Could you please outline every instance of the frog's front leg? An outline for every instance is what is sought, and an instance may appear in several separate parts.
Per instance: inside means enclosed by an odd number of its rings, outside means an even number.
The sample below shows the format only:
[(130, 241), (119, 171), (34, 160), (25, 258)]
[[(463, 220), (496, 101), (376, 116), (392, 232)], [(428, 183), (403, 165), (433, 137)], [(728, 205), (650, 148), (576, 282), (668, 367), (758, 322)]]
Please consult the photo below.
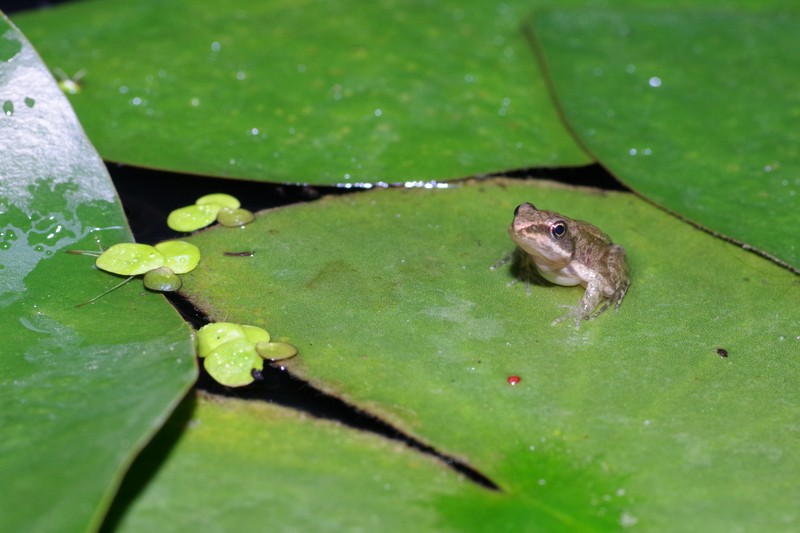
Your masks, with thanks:
[(567, 314), (554, 320), (550, 325), (555, 325), (566, 319), (571, 318), (575, 318), (575, 328), (579, 328), (581, 320), (594, 318), (593, 312), (597, 307), (603, 297), (603, 293), (601, 288), (601, 284), (597, 281), (592, 281), (587, 284), (585, 293), (579, 302), (577, 306), (567, 306), (571, 311)]
[(501, 258), (492, 265), (490, 266), (490, 270), (494, 271), (503, 266), (511, 262), (515, 255), (516, 251), (515, 250), (508, 253)]

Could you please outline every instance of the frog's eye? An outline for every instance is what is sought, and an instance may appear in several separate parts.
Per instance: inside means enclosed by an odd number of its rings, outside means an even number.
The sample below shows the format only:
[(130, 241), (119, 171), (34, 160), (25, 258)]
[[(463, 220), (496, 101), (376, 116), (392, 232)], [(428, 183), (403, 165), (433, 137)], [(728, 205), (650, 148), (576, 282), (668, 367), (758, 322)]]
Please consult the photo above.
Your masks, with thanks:
[(565, 236), (567, 229), (566, 223), (562, 221), (556, 221), (550, 225), (550, 233), (552, 237), (558, 240), (562, 239)]

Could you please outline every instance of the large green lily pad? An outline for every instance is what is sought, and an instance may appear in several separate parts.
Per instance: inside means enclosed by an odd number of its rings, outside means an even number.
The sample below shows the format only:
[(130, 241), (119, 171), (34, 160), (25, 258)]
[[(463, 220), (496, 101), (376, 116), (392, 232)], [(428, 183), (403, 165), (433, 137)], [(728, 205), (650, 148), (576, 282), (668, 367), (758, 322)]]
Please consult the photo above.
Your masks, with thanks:
[[(799, 286), (797, 277), (766, 260), (684, 224), (629, 194), (607, 194), (529, 183), (486, 181), (446, 190), (381, 190), (261, 213), (256, 222), (239, 231), (218, 227), (191, 238), (204, 252), (204, 263), (185, 278), (184, 292), (214, 318), (259, 325), (299, 346), (300, 354), (290, 365), (292, 371), (472, 465), (502, 487), (509, 498), (534, 498), (543, 510), (530, 517), (559, 516), (564, 520), (613, 512), (614, 522), (654, 529), (726, 530), (735, 527), (780, 531), (798, 523), (800, 458), (792, 451), (797, 440), (795, 379), (800, 371)], [(566, 324), (548, 325), (581, 297), (581, 288), (533, 287), (530, 297), (522, 286), (506, 287), (511, 275), (488, 267), (511, 247), (505, 231), (515, 205), (525, 201), (594, 222), (627, 249), (634, 282), (619, 311), (607, 313), (577, 330)], [(253, 257), (224, 257), (223, 252), (254, 251)], [(511, 374), (522, 378), (516, 387), (506, 383)]]
[[(195, 406), (188, 403), (182, 417), (174, 419), (135, 465), (136, 475), (129, 478), (121, 491), (120, 507), (114, 509), (107, 527), (116, 531), (183, 530), (194, 527), (217, 530), (250, 529), (264, 523), (273, 531), (495, 531), (552, 530), (565, 527), (564, 517), (551, 514), (535, 497), (524, 499), (483, 488), (456, 474), (442, 463), (398, 443), (271, 405), (199, 396)], [(565, 524), (585, 530), (613, 529), (617, 516), (610, 514), (571, 519)], [(626, 499), (615, 495), (607, 507), (616, 511)], [(165, 459), (163, 449), (172, 450)]]
[(223, 7), (211, 0), (149, 1), (135, 2), (102, 0), (77, 2), (15, 18), (49, 63), (69, 74), (84, 71), (81, 92), (70, 97), (80, 118), (104, 159), (197, 174), (288, 182), (343, 184), (445, 179), (534, 166), (575, 165), (589, 162), (563, 127), (554, 110), (520, 26), (528, 8), (504, 2), (364, 2), (349, 0), (330, 2), (241, 0)]
[(93, 269), (94, 258), (64, 254), (65, 249), (96, 249), (132, 238), (102, 161), (86, 138), (60, 89), (27, 41), (4, 17), (0, 17), (0, 101), (4, 112), (0, 117), (0, 280), (0, 335), (3, 339), (0, 357), (0, 476), (3, 486), (0, 531), (80, 531), (97, 527), (129, 462), (166, 418), (193, 381), (196, 373), (190, 331), (163, 297), (143, 291), (140, 285), (131, 284), (87, 306), (75, 307), (119, 282), (117, 278)]
[(636, 11), (582, 10), (542, 13), (534, 17), (534, 29), (567, 120), (588, 150), (622, 181), (651, 200), (709, 230), (746, 244), (796, 269), (800, 269), (797, 216), (800, 211), (800, 147), (800, 97), (791, 88), (800, 85), (800, 65), (795, 54), (785, 53), (794, 47), (800, 28), (800, 13), (793, 11), (763, 13), (727, 11), (706, 12), (689, 9), (681, 11)]

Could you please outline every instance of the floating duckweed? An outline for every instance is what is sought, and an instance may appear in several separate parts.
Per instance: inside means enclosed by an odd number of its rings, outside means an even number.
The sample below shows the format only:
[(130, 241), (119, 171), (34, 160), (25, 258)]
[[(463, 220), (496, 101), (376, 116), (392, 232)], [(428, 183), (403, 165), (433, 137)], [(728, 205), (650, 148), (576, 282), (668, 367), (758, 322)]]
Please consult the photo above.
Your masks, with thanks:
[(221, 209), (217, 215), (217, 221), (224, 226), (231, 227), (236, 227), (243, 226), (253, 221), (254, 217), (253, 213), (243, 208), (233, 209), (225, 207)]
[(208, 204), (206, 205), (195, 205), (178, 208), (170, 213), (167, 220), (167, 224), (172, 230), (183, 232), (191, 232), (211, 224), (216, 218), (221, 206), (214, 204)]
[(197, 331), (198, 349), (198, 356), (204, 358), (220, 345), (236, 339), (245, 339), (245, 333), (243, 329), (239, 324), (222, 322), (208, 324), (204, 326)]
[(195, 245), (181, 241), (166, 241), (153, 246), (136, 243), (121, 243), (114, 245), (102, 253), (89, 251), (69, 250), (68, 253), (83, 255), (92, 255), (97, 257), (95, 264), (100, 269), (115, 274), (129, 276), (124, 282), (78, 306), (91, 303), (139, 275), (144, 274), (143, 282), (146, 288), (154, 291), (169, 292), (178, 290), (183, 284), (178, 274), (188, 273), (196, 267), (200, 260), (200, 251)]
[(155, 245), (156, 249), (163, 254), (165, 261), (165, 265), (171, 269), (176, 274), (182, 274), (187, 273), (195, 269), (200, 260), (200, 251), (198, 247), (188, 242), (176, 240), (162, 242)]
[(270, 342), (270, 335), (267, 331), (262, 328), (256, 326), (248, 325), (240, 325), (243, 331), (247, 340), (252, 343), (255, 344), (262, 342)]
[(290, 344), (282, 342), (260, 342), (256, 344), (256, 352), (262, 357), (271, 361), (287, 359), (295, 356), (298, 352), (296, 347)]
[(180, 288), (182, 283), (180, 277), (168, 267), (165, 266), (148, 271), (143, 278), (144, 286), (148, 289), (160, 292), (174, 292)]
[(254, 380), (251, 372), (263, 370), (264, 358), (273, 361), (289, 358), (297, 354), (297, 349), (292, 345), (282, 342), (270, 342), (270, 335), (265, 329), (256, 326), (222, 322), (209, 324), (203, 327), (197, 332), (198, 356), (204, 359), (204, 365), (209, 374), (220, 383), (227, 386), (240, 386), (248, 384)]
[(250, 211), (240, 208), (240, 201), (233, 196), (223, 193), (213, 193), (201, 197), (196, 201), (195, 205), (183, 207), (172, 211), (168, 217), (167, 223), (170, 228), (177, 231), (188, 232), (195, 231), (210, 224), (217, 219), (222, 225), (234, 227), (242, 226), (254, 220), (254, 216)]
[(248, 385), (254, 381), (253, 370), (263, 370), (264, 359), (256, 352), (254, 345), (245, 338), (239, 338), (224, 343), (218, 346), (205, 357), (204, 364), (205, 369), (215, 380), (224, 385), (234, 387)]
[(96, 266), (105, 271), (120, 275), (133, 276), (143, 274), (151, 270), (164, 266), (165, 262), (164, 256), (153, 246), (135, 243), (121, 243), (114, 245), (97, 257)]
[(213, 193), (200, 197), (196, 202), (197, 205), (217, 205), (232, 209), (236, 209), (240, 207), (240, 201), (236, 198), (230, 195), (223, 193)]

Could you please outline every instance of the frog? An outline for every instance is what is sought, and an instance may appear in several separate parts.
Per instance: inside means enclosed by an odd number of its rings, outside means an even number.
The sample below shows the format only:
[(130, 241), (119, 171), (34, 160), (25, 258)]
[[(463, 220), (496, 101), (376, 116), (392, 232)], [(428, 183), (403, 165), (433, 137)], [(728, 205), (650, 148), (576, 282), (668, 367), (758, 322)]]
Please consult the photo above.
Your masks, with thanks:
[(554, 320), (552, 326), (568, 319), (574, 319), (577, 330), (582, 320), (593, 320), (612, 305), (618, 309), (630, 285), (629, 272), (625, 250), (619, 245), (612, 243), (611, 239), (597, 227), (585, 221), (572, 219), (555, 212), (537, 209), (532, 203), (526, 202), (516, 207), (513, 219), (508, 229), (508, 234), (517, 247), (514, 251), (492, 267), (493, 269), (513, 259), (520, 275), (530, 287), (530, 279), (543, 281), (562, 286), (584, 286), (585, 291), (577, 306), (564, 306), (571, 310), (565, 315)]

